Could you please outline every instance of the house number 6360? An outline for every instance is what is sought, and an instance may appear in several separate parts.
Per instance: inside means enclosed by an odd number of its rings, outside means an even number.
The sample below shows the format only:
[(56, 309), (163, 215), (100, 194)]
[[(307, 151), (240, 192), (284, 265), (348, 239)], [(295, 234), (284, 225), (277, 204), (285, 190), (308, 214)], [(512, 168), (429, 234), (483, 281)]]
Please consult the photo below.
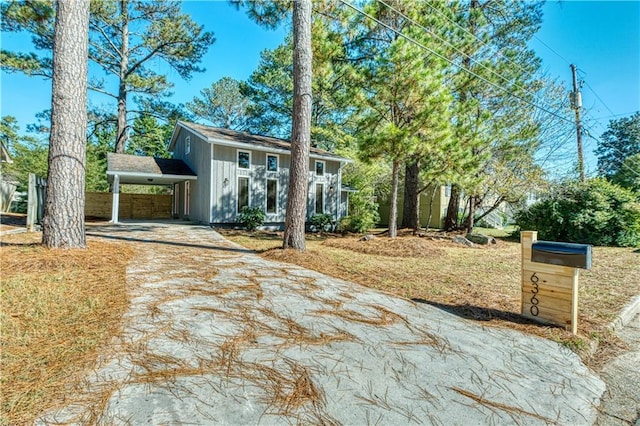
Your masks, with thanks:
[(538, 304), (539, 300), (537, 296), (539, 289), (538, 283), (539, 279), (535, 272), (534, 272), (530, 278), (533, 288), (531, 291), (533, 295), (530, 300), (531, 304), (530, 309), (530, 313), (534, 316), (538, 316), (539, 312)]

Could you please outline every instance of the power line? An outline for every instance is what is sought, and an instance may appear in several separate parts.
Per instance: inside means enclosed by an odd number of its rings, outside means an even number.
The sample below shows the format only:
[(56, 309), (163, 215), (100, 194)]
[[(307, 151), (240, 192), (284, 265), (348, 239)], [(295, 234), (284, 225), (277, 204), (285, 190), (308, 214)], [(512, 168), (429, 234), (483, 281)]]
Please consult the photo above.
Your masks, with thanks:
[(441, 41), (452, 47), (456, 51), (471, 61), (475, 61), (477, 65), (479, 65), (493, 74), (497, 76), (506, 82), (514, 85), (514, 86), (535, 97), (535, 94), (519, 85), (515, 84), (510, 80), (494, 70), (478, 61), (473, 59), (470, 55), (459, 49), (454, 45), (446, 40), (442, 38), (431, 30), (421, 24), (413, 19), (407, 16), (398, 10), (386, 3), (382, 0), (377, 0), (377, 1), (398, 14), (418, 27), (429, 33)]
[(605, 119), (618, 117), (630, 115), (634, 114), (639, 111), (633, 111), (624, 113), (618, 114), (616, 114), (608, 116), (598, 117), (592, 117), (593, 120), (600, 120)]
[[(613, 115), (615, 115), (615, 114), (602, 99), (595, 91), (586, 80), (583, 79), (582, 81), (590, 90), (605, 108)], [(584, 78), (584, 74), (585, 75), (584, 71), (580, 70), (579, 70), (583, 75)]]
[[(634, 174), (640, 177), (640, 173), (629, 166), (625, 162), (626, 159), (630, 159), (628, 155), (614, 146), (610, 146), (613, 150), (619, 153), (622, 157), (621, 166), (624, 166), (630, 171)], [(592, 135), (586, 128), (585, 130), (585, 134), (599, 143), (602, 143), (602, 141), (596, 137)], [(633, 165), (637, 167), (640, 171), (640, 162), (631, 161)]]
[(569, 61), (557, 52), (541, 39), (536, 35), (534, 33), (533, 37), (537, 40), (544, 46), (561, 59), (568, 64), (571, 65), (571, 62)]
[[(465, 33), (471, 36), (481, 43), (481, 45), (487, 47), (491, 47), (487, 42), (482, 40), (478, 36), (471, 32), (466, 28), (461, 25), (450, 18), (444, 12), (437, 8), (427, 1), (424, 3), (434, 11), (444, 17), (448, 21), (453, 24), (460, 29)], [(519, 64), (506, 56), (498, 50), (497, 53), (512, 64), (516, 66), (520, 71), (525, 71), (523, 67)]]
[(344, 0), (340, 0), (340, 2), (364, 16), (372, 20), (382, 26), (392, 31), (401, 37), (436, 56), (444, 60), (450, 64), (487, 83), (488, 84), (505, 92), (509, 95), (529, 105), (539, 109), (562, 120), (574, 124), (571, 120), (559, 115), (521, 97), (511, 92), (507, 89), (480, 76), (474, 72), (461, 65), (455, 63), (449, 59), (429, 48), (407, 35), (387, 24), (368, 14), (362, 10)]

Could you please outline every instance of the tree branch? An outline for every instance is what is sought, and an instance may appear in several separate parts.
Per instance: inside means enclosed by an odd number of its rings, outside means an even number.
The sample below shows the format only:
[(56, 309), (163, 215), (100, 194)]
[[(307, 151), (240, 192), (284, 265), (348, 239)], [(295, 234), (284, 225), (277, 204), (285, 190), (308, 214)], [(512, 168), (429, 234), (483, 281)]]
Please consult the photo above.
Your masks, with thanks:
[(98, 93), (101, 93), (110, 97), (117, 99), (117, 95), (110, 93), (105, 90), (95, 86), (89, 86), (88, 89)]
[[(103, 37), (115, 52), (122, 57), (122, 53), (118, 47), (113, 43), (111, 39), (105, 32), (103, 28), (97, 25), (91, 25), (95, 28), (94, 29), (98, 30)], [(115, 55), (111, 55), (116, 59)]]

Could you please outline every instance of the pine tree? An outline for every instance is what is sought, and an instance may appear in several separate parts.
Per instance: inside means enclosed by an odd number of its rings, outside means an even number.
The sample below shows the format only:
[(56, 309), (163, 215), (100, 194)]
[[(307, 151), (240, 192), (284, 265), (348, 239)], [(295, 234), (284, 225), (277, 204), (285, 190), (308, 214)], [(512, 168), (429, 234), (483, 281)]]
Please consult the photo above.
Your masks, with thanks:
[(311, 0), (295, 0), (293, 8), (294, 47), (294, 100), (292, 120), (291, 156), (285, 225), (283, 240), (283, 248), (291, 248), (301, 251), (305, 251), (305, 224), (307, 200), (309, 160), (309, 151), (311, 139), (310, 131), (312, 106), (312, 57), (311, 34)]
[(247, 110), (249, 105), (249, 99), (240, 92), (241, 82), (229, 77), (224, 77), (208, 87), (200, 91), (200, 97), (195, 97), (186, 106), (196, 117), (207, 121), (216, 127), (242, 131), (247, 131), (249, 124), (249, 115)]
[[(341, 146), (350, 127), (349, 99), (348, 94), (349, 74), (347, 69), (351, 66), (344, 62), (344, 51), (341, 38), (336, 32), (329, 29), (325, 20), (318, 18), (313, 22), (312, 33), (313, 67), (314, 71), (312, 82), (314, 101), (312, 106), (311, 123), (312, 145), (327, 150), (332, 151)], [(286, 139), (290, 138), (292, 109), (293, 105), (293, 56), (292, 39), (289, 34), (283, 44), (272, 50), (266, 50), (261, 53), (261, 59), (258, 67), (241, 87), (241, 91), (250, 101), (247, 110), (250, 131), (260, 134), (268, 134)]]
[[(454, 89), (456, 104), (454, 111), (455, 138), (472, 153), (475, 163), (454, 185), (445, 223), (446, 230), (456, 229), (460, 226), (458, 219), (460, 192), (464, 191), (468, 197), (468, 207), (465, 226), (469, 232), (473, 229), (475, 212), (481, 204), (480, 195), (487, 179), (491, 179), (492, 161), (500, 161), (502, 151), (518, 145), (527, 146), (538, 141), (538, 124), (529, 119), (532, 113), (531, 107), (518, 98), (533, 101), (540, 86), (536, 74), (541, 63), (526, 43), (537, 30), (541, 21), (541, 5), (537, 3), (523, 3), (508, 1), (501, 1), (488, 4), (473, 0), (468, 3), (462, 2), (452, 5), (452, 16), (461, 28), (457, 58), (461, 65), (454, 81)], [(519, 161), (533, 163), (532, 149), (525, 149), (518, 152), (532, 154)]]
[[(362, 21), (359, 27), (361, 44), (352, 54), (366, 59), (359, 64), (361, 94), (359, 98), (361, 131), (366, 135), (359, 140), (361, 157), (370, 159), (382, 158), (390, 162), (392, 171), (391, 186), (391, 201), (389, 221), (389, 237), (394, 238), (397, 234), (397, 201), (401, 167), (421, 152), (438, 151), (448, 140), (448, 110), (451, 100), (444, 81), (445, 64), (437, 55), (431, 55), (421, 47), (399, 35), (396, 31), (402, 31), (413, 39), (428, 43), (427, 36), (421, 28), (410, 25), (409, 17), (413, 20), (421, 19), (419, 9), (408, 6), (402, 15), (375, 2), (368, 6), (367, 11), (396, 30)], [(394, 3), (394, 8), (398, 9), (406, 5)]]
[(87, 101), (87, 63), (89, 12), (89, 0), (58, 0), (54, 36), (52, 110), (51, 115), (51, 128), (49, 150), (49, 169), (45, 201), (42, 241), (44, 246), (52, 248), (86, 248), (86, 241), (84, 223), (84, 190), (86, 151)]
[[(214, 40), (213, 34), (205, 31), (187, 15), (181, 12), (179, 2), (167, 0), (144, 1), (140, 0), (97, 0), (91, 2), (90, 36), (89, 59), (100, 67), (106, 75), (117, 80), (117, 90), (112, 91), (104, 78), (92, 78), (89, 83), (89, 88), (113, 98), (117, 105), (117, 129), (115, 145), (115, 152), (123, 153), (126, 146), (129, 115), (128, 103), (132, 95), (148, 99), (155, 99), (166, 94), (171, 85), (165, 75), (157, 74), (150, 65), (155, 60), (163, 60), (183, 78), (188, 79), (195, 72), (205, 71), (197, 65)], [(48, 1), (13, 1), (2, 4), (3, 31), (27, 31), (32, 32), (34, 47), (45, 52), (44, 57), (33, 53), (23, 54), (2, 50), (0, 57), (3, 71), (12, 72), (23, 72), (29, 75), (51, 77), (51, 60), (46, 53), (52, 50), (54, 12)]]

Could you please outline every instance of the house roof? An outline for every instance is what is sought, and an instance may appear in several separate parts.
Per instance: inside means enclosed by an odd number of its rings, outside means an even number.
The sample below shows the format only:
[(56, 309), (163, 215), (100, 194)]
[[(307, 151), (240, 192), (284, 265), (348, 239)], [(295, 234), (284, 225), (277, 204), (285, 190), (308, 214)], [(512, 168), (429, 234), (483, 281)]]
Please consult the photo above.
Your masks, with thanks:
[[(200, 124), (182, 121), (178, 121), (169, 145), (169, 151), (173, 149), (180, 128), (190, 130), (206, 141), (217, 144), (271, 152), (291, 152), (291, 145), (290, 141), (278, 138), (258, 135), (227, 129), (213, 127)], [(310, 158), (316, 158), (347, 162), (351, 162), (351, 160), (321, 149), (310, 147)]]
[(120, 183), (139, 184), (168, 184), (188, 180), (196, 180), (197, 176), (182, 160), (176, 159), (167, 159), (151, 157), (111, 153), (107, 153), (107, 174), (109, 182), (112, 182), (115, 175), (119, 175)]

